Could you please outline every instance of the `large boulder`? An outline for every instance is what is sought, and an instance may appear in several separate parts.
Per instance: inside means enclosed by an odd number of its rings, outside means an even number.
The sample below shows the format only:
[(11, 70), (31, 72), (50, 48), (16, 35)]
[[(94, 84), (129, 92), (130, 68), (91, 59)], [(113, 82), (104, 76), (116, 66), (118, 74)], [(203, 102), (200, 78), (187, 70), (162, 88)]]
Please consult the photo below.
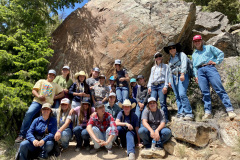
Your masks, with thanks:
[(172, 134), (174, 137), (176, 139), (193, 144), (200, 147), (204, 147), (211, 141), (217, 137), (217, 129), (216, 127), (209, 124), (208, 123), (198, 122), (182, 121), (175, 118), (173, 118), (171, 124), (170, 129), (171, 127)]
[[(194, 4), (180, 1), (170, 0), (166, 1), (152, 0), (91, 0), (86, 6), (71, 13), (57, 29), (52, 33), (53, 41), (52, 47), (55, 52), (53, 57), (51, 60), (51, 68), (55, 68), (60, 74), (60, 69), (64, 64), (68, 64), (70, 67), (72, 72), (75, 73), (80, 70), (84, 70), (88, 72), (94, 67), (96, 66), (100, 67), (102, 73), (107, 75), (107, 77), (113, 74), (114, 59), (121, 59), (124, 67), (128, 70), (130, 77), (141, 73), (145, 76), (148, 77), (150, 73), (149, 71), (153, 64), (153, 55), (158, 50), (163, 53), (163, 48), (169, 41), (182, 42), (189, 38), (195, 21), (195, 14), (196, 8)], [(168, 56), (164, 53), (165, 63), (168, 58)]]
[(202, 35), (204, 40), (206, 41), (215, 36), (224, 32), (225, 32), (226, 29), (229, 21), (227, 17), (228, 16), (226, 16), (220, 12), (203, 12), (201, 9), (201, 7), (197, 7), (196, 16), (197, 14), (196, 19), (193, 31), (193, 35), (199, 34)]

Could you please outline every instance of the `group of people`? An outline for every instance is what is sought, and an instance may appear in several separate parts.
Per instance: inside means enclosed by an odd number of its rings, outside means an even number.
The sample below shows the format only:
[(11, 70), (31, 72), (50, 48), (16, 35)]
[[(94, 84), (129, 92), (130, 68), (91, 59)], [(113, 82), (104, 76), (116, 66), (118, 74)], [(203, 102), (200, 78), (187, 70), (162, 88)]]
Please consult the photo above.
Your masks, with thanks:
[[(89, 78), (83, 70), (74, 75), (75, 83), (70, 77), (70, 69), (67, 65), (62, 68), (62, 74), (57, 76), (55, 70), (49, 70), (46, 80), (39, 80), (34, 86), (32, 92), (34, 96), (33, 101), (25, 115), (20, 131), (20, 133), (15, 142), (19, 143), (21, 142), (18, 154), (20, 160), (25, 160), (34, 155), (42, 159), (46, 159), (53, 148), (55, 140), (61, 145), (62, 151), (67, 149), (74, 134), (77, 143), (75, 150), (77, 152), (83, 149), (89, 150), (92, 154), (97, 152), (99, 148), (105, 146), (109, 154), (113, 154), (112, 145), (120, 139), (120, 147), (127, 147), (127, 155), (130, 160), (135, 159), (135, 147), (143, 144), (146, 149), (150, 148), (158, 150), (163, 149), (163, 144), (171, 138), (171, 130), (165, 126), (169, 122), (169, 117), (166, 102), (168, 87), (172, 88), (174, 92), (178, 109), (176, 117), (182, 120), (193, 120), (192, 108), (187, 95), (187, 89), (190, 81), (189, 74), (189, 65), (190, 61), (185, 53), (181, 51), (181, 44), (170, 42), (163, 50), (171, 56), (168, 64), (163, 64), (163, 55), (159, 52), (154, 54), (155, 65), (151, 69), (150, 77), (147, 83), (143, 75), (138, 75), (137, 78), (129, 78), (127, 71), (122, 65), (119, 59), (115, 60), (115, 70), (113, 75), (109, 79), (109, 85), (106, 85), (106, 76), (100, 73), (100, 68), (93, 68)], [(203, 96), (205, 114), (203, 120), (212, 118), (211, 110), (210, 83), (221, 99), (229, 116), (231, 120), (236, 116), (229, 98), (222, 85), (220, 76), (214, 65), (221, 63), (224, 57), (224, 53), (220, 50), (210, 45), (204, 45), (201, 35), (195, 35), (193, 39), (194, 52), (192, 56), (193, 68), (195, 79), (201, 89)], [(40, 112), (41, 116), (32, 121), (33, 117)], [(90, 148), (90, 138), (94, 144), (94, 149)], [(158, 99), (160, 103), (160, 107), (158, 107)]]

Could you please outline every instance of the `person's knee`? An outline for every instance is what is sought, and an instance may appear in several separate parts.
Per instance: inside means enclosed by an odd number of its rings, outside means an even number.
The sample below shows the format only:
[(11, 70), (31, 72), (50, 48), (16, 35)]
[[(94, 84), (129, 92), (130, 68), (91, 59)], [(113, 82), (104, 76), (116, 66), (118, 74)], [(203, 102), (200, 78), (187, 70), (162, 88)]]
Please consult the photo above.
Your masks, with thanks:
[(82, 140), (83, 138), (85, 140), (90, 138), (89, 134), (88, 134), (87, 130), (83, 130), (81, 133)]
[(20, 144), (20, 150), (25, 150), (29, 147), (27, 146), (30, 145), (30, 144), (26, 139), (24, 142), (23, 140)]
[(141, 127), (138, 131), (139, 136), (142, 135), (148, 134), (147, 133), (147, 129), (145, 127)]
[(161, 134), (163, 134), (165, 136), (170, 138), (172, 134), (170, 129), (168, 128), (163, 128)]
[(53, 149), (54, 143), (53, 141), (47, 141), (45, 145), (44, 149), (47, 153), (51, 151)]

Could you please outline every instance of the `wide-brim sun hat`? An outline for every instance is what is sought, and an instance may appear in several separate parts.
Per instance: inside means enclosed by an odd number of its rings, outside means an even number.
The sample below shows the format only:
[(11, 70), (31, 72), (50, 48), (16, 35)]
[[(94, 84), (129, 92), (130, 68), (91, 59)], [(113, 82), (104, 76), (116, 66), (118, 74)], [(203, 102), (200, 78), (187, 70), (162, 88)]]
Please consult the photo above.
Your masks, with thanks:
[(181, 49), (181, 44), (179, 43), (169, 42), (167, 46), (163, 48), (165, 49), (164, 50), (168, 55), (169, 53), (169, 47), (175, 46), (178, 53)]
[(70, 100), (68, 98), (64, 98), (61, 100), (61, 104), (70, 104)]
[(52, 109), (51, 108), (52, 105), (49, 103), (45, 103), (43, 104), (41, 109), (46, 108)]
[(77, 73), (74, 75), (74, 79), (75, 77), (77, 80), (78, 76), (80, 76), (81, 75), (86, 77), (87, 80), (87, 74), (83, 71), (81, 71)]
[(132, 108), (132, 109), (136, 107), (136, 103), (134, 102), (135, 103), (130, 103), (132, 102), (128, 99), (125, 99), (123, 103), (123, 105), (120, 101), (118, 105), (121, 109), (123, 106), (131, 106)]

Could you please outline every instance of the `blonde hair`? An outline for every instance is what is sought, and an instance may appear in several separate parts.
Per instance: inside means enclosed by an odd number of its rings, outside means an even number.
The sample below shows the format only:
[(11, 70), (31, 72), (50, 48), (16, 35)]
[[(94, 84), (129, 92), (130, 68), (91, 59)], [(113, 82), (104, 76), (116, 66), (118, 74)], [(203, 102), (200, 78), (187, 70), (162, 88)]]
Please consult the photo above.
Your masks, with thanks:
[[(57, 116), (57, 125), (59, 129), (60, 126), (60, 120), (62, 113), (61, 104), (58, 109), (59, 109), (59, 114)], [(68, 103), (68, 109), (63, 119), (61, 120), (65, 122), (65, 120), (66, 120), (69, 113), (71, 109), (70, 105)]]
[[(83, 121), (85, 116), (84, 113), (84, 109), (83, 104), (81, 104), (79, 117), (78, 118), (79, 124), (82, 124)], [(87, 115), (87, 120), (91, 119), (90, 118), (91, 112), (91, 106), (92, 105), (88, 104), (89, 108), (88, 106)]]

